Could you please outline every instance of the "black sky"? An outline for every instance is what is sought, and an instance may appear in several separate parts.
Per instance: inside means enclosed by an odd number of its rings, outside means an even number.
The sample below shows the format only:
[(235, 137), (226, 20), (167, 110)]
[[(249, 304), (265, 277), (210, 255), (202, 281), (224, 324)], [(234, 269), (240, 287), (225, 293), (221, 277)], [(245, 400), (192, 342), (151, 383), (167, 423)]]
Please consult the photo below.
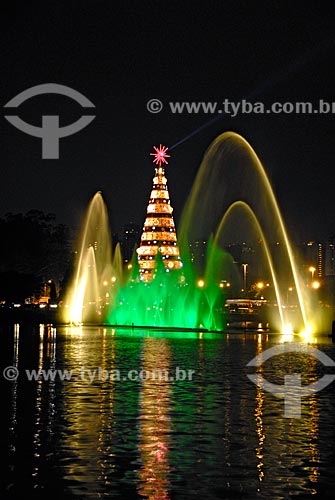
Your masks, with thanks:
[[(102, 190), (109, 209), (114, 231), (129, 221), (143, 223), (153, 172), (149, 155), (153, 145), (161, 143), (171, 146), (213, 117), (204, 115), (174, 115), (167, 110), (168, 101), (214, 101), (252, 99), (269, 103), (276, 101), (334, 101), (334, 58), (335, 38), (332, 17), (325, 3), (287, 2), (210, 1), (206, 2), (70, 0), (21, 3), (12, 1), (1, 14), (1, 75), (0, 158), (1, 162), (0, 217), (7, 212), (24, 212), (33, 208), (55, 213), (58, 221), (77, 227), (90, 199), (97, 190)], [(233, 130), (243, 135), (252, 145), (262, 160), (269, 175), (290, 232), (299, 240), (324, 240), (335, 234), (334, 171), (335, 143), (334, 115), (240, 115), (234, 119), (226, 115), (174, 149), (168, 172), (170, 192), (177, 220), (203, 155), (210, 142), (221, 132)], [(4, 119), (3, 105), (20, 92), (34, 85), (51, 82), (66, 85), (84, 94), (96, 105), (96, 118), (86, 129), (61, 141), (59, 160), (41, 160), (41, 141), (17, 130)], [(65, 97), (44, 96), (31, 99), (20, 107), (19, 117), (38, 125), (42, 114), (59, 114), (64, 125), (82, 116), (80, 107)], [(155, 115), (146, 110), (146, 101), (156, 97), (166, 105), (163, 111)]]

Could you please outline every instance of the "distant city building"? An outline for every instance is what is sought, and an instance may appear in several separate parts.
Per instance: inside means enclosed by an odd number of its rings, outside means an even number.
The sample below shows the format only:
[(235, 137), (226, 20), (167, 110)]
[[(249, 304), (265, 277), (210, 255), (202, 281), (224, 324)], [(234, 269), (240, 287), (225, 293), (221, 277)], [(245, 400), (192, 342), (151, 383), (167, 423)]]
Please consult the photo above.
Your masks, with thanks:
[(298, 256), (301, 263), (301, 270), (307, 274), (310, 273), (310, 268), (314, 268), (313, 273), (314, 277), (322, 278), (324, 275), (324, 246), (322, 243), (314, 241), (308, 241), (298, 246), (299, 254)]
[(139, 244), (140, 240), (140, 232), (141, 230), (139, 225), (133, 223), (129, 223), (123, 227), (121, 241), (122, 255), (125, 262), (129, 262), (132, 258), (133, 253), (135, 249)]
[(334, 242), (328, 242), (325, 244), (324, 253), (324, 275), (327, 276), (335, 276), (335, 246)]
[(200, 239), (193, 242), (189, 243), (190, 258), (195, 267), (200, 273), (204, 271), (205, 264), (206, 260), (207, 250), (207, 243), (208, 243), (206, 239)]
[(231, 254), (233, 258), (237, 265), (241, 268), (242, 264), (247, 264), (248, 268), (249, 281), (257, 280), (261, 278), (265, 279), (269, 278), (264, 267), (264, 248), (263, 243), (260, 239), (259, 241), (253, 243), (243, 242), (233, 242), (225, 244), (225, 250)]
[(317, 269), (317, 273), (318, 277), (322, 277), (323, 275), (323, 247), (322, 243), (318, 243), (318, 252)]

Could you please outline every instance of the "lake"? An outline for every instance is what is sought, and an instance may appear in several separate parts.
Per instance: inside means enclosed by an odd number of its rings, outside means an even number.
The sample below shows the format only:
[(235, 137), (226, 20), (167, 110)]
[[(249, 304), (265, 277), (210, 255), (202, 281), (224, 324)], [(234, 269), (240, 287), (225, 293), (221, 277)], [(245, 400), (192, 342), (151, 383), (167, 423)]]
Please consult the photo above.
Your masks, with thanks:
[(335, 486), (335, 381), (324, 389), (301, 400), (301, 418), (290, 418), (284, 415), (284, 400), (255, 385), (246, 375), (257, 372), (270, 382), (283, 385), (285, 374), (300, 373), (303, 385), (312, 384), (325, 374), (335, 374), (334, 367), (326, 367), (315, 358), (303, 353), (292, 353), (275, 356), (258, 368), (246, 366), (251, 359), (269, 348), (293, 341), (314, 346), (335, 361), (335, 345), (328, 336), (305, 339), (300, 336), (258, 333), (229, 333), (225, 334), (116, 329), (109, 327), (75, 327), (15, 324), (1, 327), (1, 363), (2, 419), (0, 437), (2, 455), (1, 498), (120, 499), (249, 499), (332, 498)]

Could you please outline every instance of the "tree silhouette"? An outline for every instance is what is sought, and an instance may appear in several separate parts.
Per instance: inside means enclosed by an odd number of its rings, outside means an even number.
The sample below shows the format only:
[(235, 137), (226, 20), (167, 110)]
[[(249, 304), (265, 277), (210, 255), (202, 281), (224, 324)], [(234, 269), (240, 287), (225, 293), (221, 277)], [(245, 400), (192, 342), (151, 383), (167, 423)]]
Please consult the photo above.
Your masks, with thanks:
[(63, 280), (69, 266), (71, 259), (69, 244), (69, 230), (67, 226), (55, 223), (55, 215), (50, 213), (45, 214), (41, 211), (33, 209), (24, 214), (20, 213), (16, 214), (8, 213), (0, 219), (0, 300), (23, 300), (28, 294), (37, 293), (38, 283), (48, 280), (59, 283)]

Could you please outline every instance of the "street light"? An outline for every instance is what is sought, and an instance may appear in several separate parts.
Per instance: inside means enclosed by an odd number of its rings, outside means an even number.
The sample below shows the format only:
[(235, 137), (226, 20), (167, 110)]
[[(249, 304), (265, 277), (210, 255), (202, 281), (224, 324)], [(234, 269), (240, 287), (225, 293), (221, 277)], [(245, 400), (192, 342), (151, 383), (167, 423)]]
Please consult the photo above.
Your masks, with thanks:
[(199, 279), (197, 282), (197, 286), (200, 288), (203, 288), (205, 285), (205, 281), (203, 279)]
[(314, 274), (316, 270), (316, 268), (312, 266), (311, 267), (310, 265), (309, 270), (311, 273), (311, 280), (312, 282), (314, 278)]
[(247, 285), (247, 268), (248, 264), (247, 263), (243, 263), (245, 264), (242, 264), (243, 270), (243, 285), (244, 293), (246, 293)]
[(228, 282), (225, 280), (224, 280), (220, 282), (219, 285), (220, 288), (230, 287), (230, 282)]

